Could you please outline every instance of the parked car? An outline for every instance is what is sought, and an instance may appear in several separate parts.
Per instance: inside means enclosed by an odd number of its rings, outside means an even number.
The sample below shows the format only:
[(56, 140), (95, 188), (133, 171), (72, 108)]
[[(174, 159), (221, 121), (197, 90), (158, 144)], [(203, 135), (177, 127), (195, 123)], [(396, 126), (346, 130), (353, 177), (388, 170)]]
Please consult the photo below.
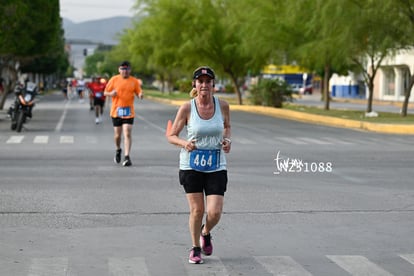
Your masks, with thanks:
[(302, 86), (299, 90), (300, 94), (305, 95), (307, 94), (310, 95), (312, 94), (313, 90), (312, 84), (308, 84), (310, 85), (306, 85), (304, 89)]
[(290, 88), (291, 86), (292, 92), (295, 94), (299, 94), (300, 92), (301, 87), (302, 89), (302, 84), (294, 83), (292, 84), (290, 84)]
[(222, 93), (226, 92), (226, 89), (224, 84), (220, 83), (216, 83), (214, 89), (215, 87), (215, 92), (219, 92)]

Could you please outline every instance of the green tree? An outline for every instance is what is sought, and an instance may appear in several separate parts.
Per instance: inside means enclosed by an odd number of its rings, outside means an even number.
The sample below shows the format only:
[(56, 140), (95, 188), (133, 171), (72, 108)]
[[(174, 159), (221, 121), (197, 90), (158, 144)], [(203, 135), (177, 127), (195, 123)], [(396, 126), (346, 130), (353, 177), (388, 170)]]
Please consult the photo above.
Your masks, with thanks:
[(368, 99), (366, 112), (371, 112), (373, 99), (374, 85), (374, 81), (379, 68), (386, 57), (394, 54), (397, 50), (401, 49), (401, 41), (405, 34), (398, 28), (396, 28), (394, 16), (398, 16), (389, 12), (394, 4), (392, 0), (366, 0), (357, 2), (352, 1), (348, 7), (352, 20), (344, 31), (350, 33), (349, 42), (351, 49), (349, 56), (350, 61), (356, 65), (354, 72), (361, 72), (366, 84), (368, 88)]
[(186, 30), (183, 26), (188, 23), (186, 15), (188, 1), (181, 1), (177, 2), (171, 1), (161, 0), (159, 1), (142, 1), (146, 7), (144, 11), (147, 15), (137, 22), (129, 40), (130, 44), (130, 48), (133, 53), (138, 53), (139, 56), (132, 56), (138, 64), (145, 64), (147, 73), (154, 73), (161, 82), (163, 86), (162, 91), (166, 90), (163, 84), (168, 83), (168, 91), (171, 92), (177, 79), (183, 75), (182, 60), (179, 47), (183, 44), (182, 35)]
[(350, 18), (347, 7), (350, 1), (344, 0), (329, 0), (325, 1), (319, 0), (313, 1), (310, 0), (306, 1), (291, 1), (288, 8), (290, 14), (297, 10), (296, 14), (291, 16), (290, 26), (292, 26), (299, 31), (294, 34), (298, 39), (296, 45), (291, 52), (301, 65), (321, 74), (323, 79), (322, 88), (322, 97), (324, 101), (324, 110), (330, 110), (330, 97), (329, 80), (334, 72), (341, 73), (347, 72), (350, 66), (347, 62), (348, 46), (346, 33), (343, 32), (343, 28), (348, 24)]
[(329, 92), (328, 81), (332, 74), (334, 68), (345, 68), (346, 54), (343, 47), (340, 28), (344, 22), (335, 19), (344, 15), (341, 8), (344, 1), (325, 1), (313, 0), (291, 1), (263, 1), (245, 0), (243, 9), (249, 12), (243, 13), (244, 31), (243, 47), (251, 54), (252, 59), (251, 63), (253, 68), (268, 63), (300, 65), (323, 76), (324, 83), (322, 87), (325, 103), (325, 109), (329, 110)]
[(188, 17), (191, 23), (185, 25), (188, 29), (184, 38), (185, 43), (182, 48), (182, 52), (186, 54), (183, 58), (186, 64), (198, 64), (202, 63), (210, 65), (220, 73), (225, 73), (230, 79), (238, 99), (239, 104), (243, 103), (240, 87), (244, 83), (244, 79), (249, 70), (251, 57), (241, 46), (243, 39), (243, 34), (240, 30), (243, 22), (238, 20), (237, 13), (239, 10), (238, 2), (230, 0), (221, 0), (215, 1), (205, 0), (201, 0), (189, 5)]
[(33, 31), (32, 35), (36, 42), (28, 52), (29, 54), (22, 63), (21, 70), (23, 72), (27, 72), (45, 74), (49, 74), (56, 73), (60, 75), (63, 75), (69, 65), (67, 53), (64, 51), (65, 45), (64, 36), (64, 32), (62, 28), (62, 22), (59, 13), (59, 4), (55, 1), (36, 0), (38, 1), (31, 1), (28, 9), (33, 10), (42, 5), (42, 13), (30, 13), (30, 24), (34, 24), (37, 26), (35, 31)]
[(85, 60), (85, 65), (84, 67), (85, 75), (90, 76), (96, 75), (100, 74), (100, 67), (104, 61), (105, 57), (105, 54), (101, 52), (98, 52), (94, 51), (96, 52), (92, 55), (87, 56)]
[(11, 91), (15, 84), (19, 71), (22, 70), (26, 71), (31, 70), (36, 73), (46, 73), (55, 72), (60, 70), (63, 72), (66, 65), (65, 59), (63, 33), (61, 25), (61, 20), (59, 16), (59, 4), (58, 0), (35, 0), (31, 1), (17, 0), (4, 0), (0, 6), (0, 69), (1, 75), (6, 76), (6, 92), (0, 102), (0, 108), (3, 108), (6, 96)]
[[(362, 74), (369, 89), (369, 95), (367, 111), (370, 112), (372, 107), (373, 80), (383, 58), (399, 46), (395, 42), (400, 39), (402, 32), (394, 29), (396, 24), (391, 24), (394, 15), (387, 14), (392, 1), (388, 0), (373, 1), (369, 0), (358, 1), (348, 0), (313, 0), (291, 1), (259, 1), (247, 0), (249, 15), (244, 18), (249, 23), (244, 26), (250, 31), (249, 38), (244, 40), (244, 46), (260, 60), (267, 56), (270, 62), (291, 63), (297, 63), (323, 76), (323, 97), (325, 104), (325, 109), (329, 110), (329, 80), (333, 73), (346, 74), (350, 71), (356, 71)], [(260, 53), (253, 52), (256, 48), (260, 48)], [(372, 65), (368, 69), (368, 64)]]
[[(396, 19), (396, 29), (406, 27), (406, 29), (402, 29), (406, 32), (404, 38), (407, 39), (401, 42), (401, 43), (411, 49), (414, 45), (414, 0), (399, 0), (394, 2), (394, 4), (390, 10), (390, 12), (395, 16), (392, 18)], [(409, 99), (411, 95), (411, 91), (414, 85), (414, 71), (410, 71), (410, 79), (408, 84), (404, 92), (404, 99), (401, 112), (402, 117), (406, 117), (408, 112)]]
[[(129, 37), (124, 40), (129, 42), (128, 51), (138, 62), (146, 63), (146, 68), (157, 73), (162, 81), (172, 82), (182, 76), (189, 76), (189, 71), (201, 65), (209, 65), (215, 69), (218, 74), (224, 73), (231, 79), (240, 104), (243, 101), (239, 87), (248, 71), (248, 62), (251, 58), (240, 47), (242, 38), (239, 31), (242, 22), (237, 21), (234, 12), (238, 4), (228, 0), (211, 1), (207, 0), (198, 0), (194, 1), (186, 0), (175, 2), (164, 0), (140, 0), (137, 5), (146, 7), (143, 11), (145, 17), (129, 32), (124, 35)], [(138, 55), (144, 56), (139, 59)]]
[(244, 52), (248, 54), (250, 58), (248, 62), (249, 68), (253, 74), (259, 74), (264, 65), (271, 63), (274, 64), (288, 64), (295, 61), (290, 59), (289, 52), (295, 45), (295, 40), (302, 34), (299, 34), (300, 30), (293, 26), (289, 26), (288, 21), (291, 17), (286, 10), (288, 1), (277, 0), (273, 1), (265, 1), (245, 0), (237, 3), (234, 13), (238, 21), (242, 22), (240, 29), (242, 39), (240, 45)]
[(0, 76), (4, 78), (4, 92), (0, 100), (0, 109), (3, 109), (4, 104), (7, 97), (7, 94), (11, 92), (17, 79), (17, 69), (19, 65), (18, 61), (18, 57), (25, 55), (33, 42), (30, 40), (25, 43), (21, 43), (21, 38), (28, 36), (30, 28), (26, 28), (24, 20), (20, 20), (28, 15), (28, 7), (24, 0), (5, 0), (0, 7)]
[(257, 74), (264, 65), (269, 63), (284, 64), (298, 64), (323, 76), (323, 92), (326, 110), (329, 110), (329, 80), (333, 73), (344, 74), (353, 71), (362, 74), (369, 89), (367, 112), (372, 108), (373, 81), (383, 58), (401, 47), (403, 27), (399, 27), (402, 8), (408, 9), (407, 16), (412, 18), (412, 0), (400, 0), (400, 11), (388, 14), (396, 5), (390, 0), (364, 0), (360, 1), (348, 0), (303, 0), (299, 1), (267, 0), (260, 1), (250, 0), (233, 1), (229, 0), (183, 0), (178, 2), (166, 0), (137, 0), (137, 7), (143, 7), (141, 20), (122, 37), (121, 45), (112, 52), (111, 57), (127, 55), (149, 73), (157, 73), (161, 81), (170, 82), (183, 76), (189, 76), (188, 71), (196, 65), (210, 65), (220, 74), (224, 73), (231, 79), (240, 103), (242, 99), (239, 88), (244, 76), (250, 73)]

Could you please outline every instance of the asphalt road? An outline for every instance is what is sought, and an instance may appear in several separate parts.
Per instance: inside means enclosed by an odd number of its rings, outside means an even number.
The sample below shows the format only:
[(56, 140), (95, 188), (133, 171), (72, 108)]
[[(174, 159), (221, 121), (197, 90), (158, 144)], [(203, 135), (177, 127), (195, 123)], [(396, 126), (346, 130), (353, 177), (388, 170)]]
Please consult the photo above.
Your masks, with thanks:
[(9, 121), (0, 119), (0, 275), (249, 275), (414, 275), (414, 215), (413, 158), (414, 136), (372, 133), (303, 123), (237, 111), (231, 113), (233, 140), (232, 152), (227, 155), (229, 166), (229, 181), (222, 220), (213, 233), (214, 254), (201, 265), (189, 265), (187, 259), (191, 244), (188, 233), (188, 209), (184, 193), (178, 182), (178, 148), (167, 143), (164, 133), (167, 120), (174, 118), (177, 107), (145, 100), (136, 102), (137, 117), (133, 132), (132, 167), (125, 168), (113, 163), (112, 127), (108, 116), (101, 125), (95, 125), (93, 114), (86, 103), (80, 103), (75, 99), (65, 103), (59, 94), (42, 97), (23, 133), (11, 132)]

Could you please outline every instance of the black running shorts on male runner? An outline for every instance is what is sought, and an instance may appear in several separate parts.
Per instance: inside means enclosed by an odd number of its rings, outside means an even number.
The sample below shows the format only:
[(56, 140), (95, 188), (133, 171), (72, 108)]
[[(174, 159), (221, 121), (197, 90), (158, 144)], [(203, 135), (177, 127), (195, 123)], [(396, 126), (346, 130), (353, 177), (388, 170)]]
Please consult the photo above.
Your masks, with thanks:
[(112, 122), (114, 127), (119, 127), (123, 125), (124, 124), (129, 124), (133, 125), (134, 121), (134, 118), (129, 118), (123, 119), (125, 118), (115, 117), (117, 118), (112, 117)]

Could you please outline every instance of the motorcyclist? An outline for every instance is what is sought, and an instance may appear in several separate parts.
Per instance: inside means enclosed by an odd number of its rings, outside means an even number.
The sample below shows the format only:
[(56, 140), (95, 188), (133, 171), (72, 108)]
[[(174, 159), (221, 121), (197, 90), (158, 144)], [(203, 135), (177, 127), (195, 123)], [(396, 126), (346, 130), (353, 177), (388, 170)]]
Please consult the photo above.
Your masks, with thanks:
[(35, 83), (30, 82), (25, 80), (25, 84), (20, 83), (15, 87), (16, 102), (18, 99), (20, 103), (27, 106), (27, 111), (26, 116), (30, 118), (32, 118), (32, 111), (34, 104), (35, 106), (34, 97), (33, 97), (29, 100), (31, 101), (26, 101), (25, 96), (25, 90), (28, 91), (32, 91), (30, 92), (35, 93), (37, 88)]

